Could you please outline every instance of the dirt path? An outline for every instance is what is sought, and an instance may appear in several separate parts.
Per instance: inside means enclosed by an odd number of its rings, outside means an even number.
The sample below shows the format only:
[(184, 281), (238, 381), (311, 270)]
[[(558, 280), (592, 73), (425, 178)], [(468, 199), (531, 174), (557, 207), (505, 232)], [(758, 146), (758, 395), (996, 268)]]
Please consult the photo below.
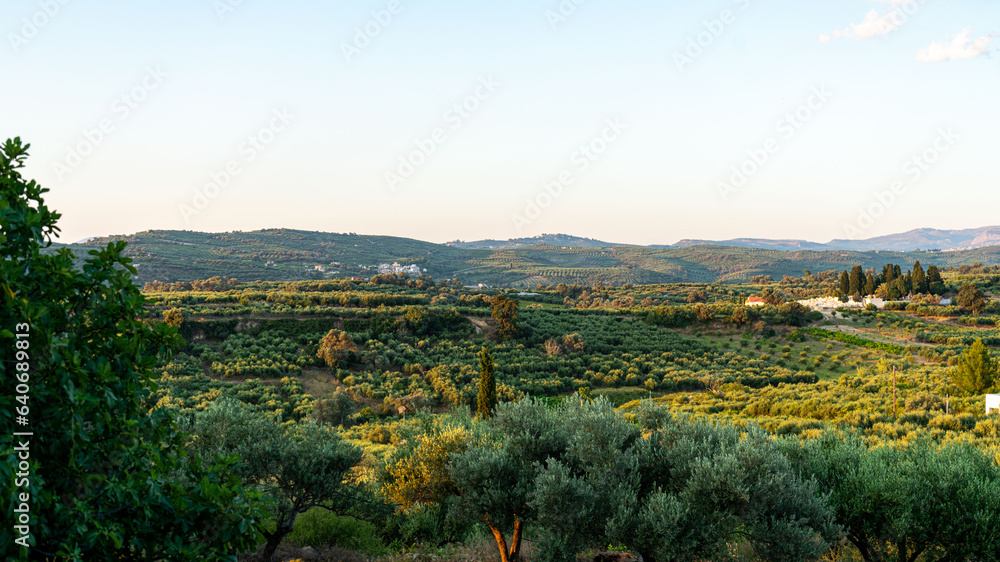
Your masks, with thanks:
[(476, 329), (476, 334), (483, 334), (486, 339), (491, 339), (493, 336), (496, 330), (495, 326), (490, 326), (490, 321), (481, 317), (463, 316), (473, 324)]
[(882, 343), (886, 343), (905, 346), (908, 345), (913, 345), (929, 347), (933, 347), (935, 344), (914, 341), (907, 339), (903, 339), (858, 329), (852, 326), (841, 324), (835, 324), (824, 326), (815, 326), (823, 329), (827, 329), (861, 337)]

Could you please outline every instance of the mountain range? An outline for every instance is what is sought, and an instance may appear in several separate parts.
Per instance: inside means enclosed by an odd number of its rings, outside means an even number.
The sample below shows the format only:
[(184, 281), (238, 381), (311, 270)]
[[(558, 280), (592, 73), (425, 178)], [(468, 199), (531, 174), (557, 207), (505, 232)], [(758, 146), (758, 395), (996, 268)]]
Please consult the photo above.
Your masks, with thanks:
[[(837, 239), (824, 243), (793, 239), (774, 239), (742, 238), (719, 240), (683, 239), (672, 245), (652, 245), (644, 247), (657, 248), (676, 248), (703, 245), (711, 245), (791, 251), (804, 250), (822, 251), (829, 250), (873, 251), (889, 251), (908, 252), (922, 250), (956, 251), (1000, 245), (1000, 225), (957, 230), (947, 230), (927, 228), (917, 229), (906, 232), (858, 240)], [(535, 237), (504, 240), (456, 241), (447, 243), (452, 246), (471, 249), (506, 249), (537, 245), (548, 245), (578, 247), (612, 247), (629, 245), (561, 234), (543, 234)]]

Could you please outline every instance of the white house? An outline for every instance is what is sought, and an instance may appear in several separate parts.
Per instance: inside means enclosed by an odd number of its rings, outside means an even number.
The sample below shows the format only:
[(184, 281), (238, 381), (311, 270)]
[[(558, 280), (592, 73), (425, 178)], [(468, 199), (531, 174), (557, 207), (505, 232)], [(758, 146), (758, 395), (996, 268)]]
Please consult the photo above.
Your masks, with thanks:
[(988, 414), (995, 410), (1000, 414), (1000, 394), (987, 394), (985, 397), (985, 413)]
[(812, 310), (832, 310), (844, 306), (848, 306), (841, 302), (839, 298), (835, 297), (817, 297), (817, 298), (798, 300), (798, 303)]
[(873, 304), (877, 308), (882, 310), (885, 306), (885, 300), (877, 297), (870, 297), (864, 297), (864, 303), (866, 307), (869, 304)]
[(763, 306), (766, 304), (762, 298), (756, 296), (752, 296), (747, 298), (745, 302), (745, 306)]

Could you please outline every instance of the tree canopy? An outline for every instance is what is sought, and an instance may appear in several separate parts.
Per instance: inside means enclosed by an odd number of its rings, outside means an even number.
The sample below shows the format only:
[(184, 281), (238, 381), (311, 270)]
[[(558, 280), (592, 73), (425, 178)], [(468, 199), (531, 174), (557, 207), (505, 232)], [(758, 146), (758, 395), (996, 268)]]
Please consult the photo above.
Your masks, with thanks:
[[(0, 399), (0, 417), (7, 428), (16, 427), (33, 434), (20, 442), (30, 450), (28, 484), (15, 484), (16, 455), (5, 434), (0, 488), (7, 499), (29, 494), (30, 528), (28, 539), (17, 543), (11, 525), (0, 529), (0, 542), (20, 551), (8, 555), (28, 558), (109, 559), (234, 560), (233, 551), (252, 549), (258, 535), (250, 528), (257, 515), (248, 495), (231, 472), (235, 459), (216, 459), (210, 462), (185, 459), (185, 440), (169, 411), (149, 408), (154, 364), (178, 348), (176, 329), (160, 322), (141, 322), (144, 298), (132, 281), (133, 268), (121, 241), (93, 251), (79, 268), (69, 250), (45, 251), (58, 229), (59, 214), (49, 210), (42, 197), (47, 190), (20, 175), (30, 146), (8, 139), (0, 151), (0, 315), (0, 369), (6, 382), (16, 378), (24, 387), (18, 413), (27, 423), (14, 426), (14, 396), (5, 392)], [(7, 502), (8, 520), (13, 520), (14, 501)]]
[(996, 382), (998, 363), (992, 357), (989, 350), (983, 343), (981, 338), (977, 338), (975, 342), (964, 352), (960, 359), (952, 378), (955, 385), (969, 392), (981, 394), (993, 388)]
[(345, 483), (345, 474), (362, 460), (361, 450), (343, 441), (336, 430), (309, 423), (283, 425), (274, 418), (255, 411), (247, 405), (231, 400), (214, 401), (207, 410), (196, 415), (190, 428), (195, 438), (193, 449), (203, 457), (235, 456), (243, 461), (234, 469), (245, 484), (260, 489), (266, 501), (276, 528), (273, 532), (260, 525), (260, 532), (267, 539), (264, 552), (264, 562), (272, 562), (274, 553), (283, 537), (292, 531), (296, 517), (314, 507), (322, 507), (341, 514), (355, 507), (358, 498), (350, 485)]

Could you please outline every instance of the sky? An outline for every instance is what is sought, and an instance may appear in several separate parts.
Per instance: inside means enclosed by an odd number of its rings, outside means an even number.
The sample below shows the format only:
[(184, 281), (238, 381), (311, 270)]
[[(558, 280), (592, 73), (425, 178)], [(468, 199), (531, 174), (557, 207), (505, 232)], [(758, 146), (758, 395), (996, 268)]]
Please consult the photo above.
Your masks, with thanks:
[(926, 227), (956, 229), (998, 224), (1000, 161), (1000, 2), (993, 0), (654, 1), (648, 0), (431, 1), (177, 0), (166, 2), (47, 0), (6, 0), (0, 5), (1, 135), (32, 143), (25, 174), (49, 188), (47, 204), (62, 213), (60, 242), (161, 228), (216, 232), (278, 228), (402, 236), (437, 242), (566, 233), (620, 243), (669, 244), (681, 239), (794, 238), (816, 241), (877, 236)]

